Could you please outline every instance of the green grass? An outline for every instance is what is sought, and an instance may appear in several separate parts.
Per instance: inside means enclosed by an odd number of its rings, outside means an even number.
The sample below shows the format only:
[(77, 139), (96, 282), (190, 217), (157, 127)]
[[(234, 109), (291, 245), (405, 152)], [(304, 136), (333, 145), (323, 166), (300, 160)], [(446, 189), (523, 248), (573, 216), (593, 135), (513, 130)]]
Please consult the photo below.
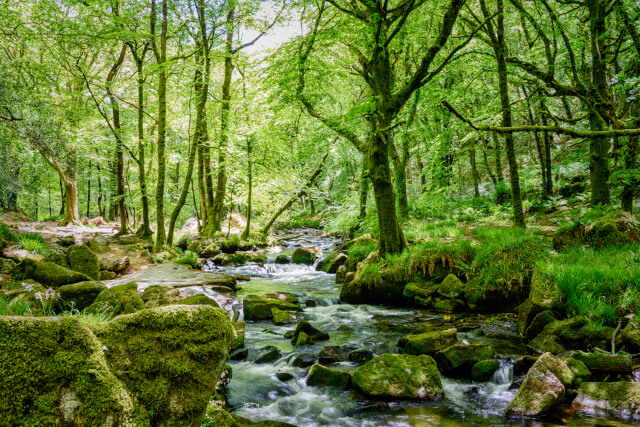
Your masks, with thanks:
[(47, 255), (50, 251), (41, 235), (37, 233), (21, 233), (18, 238), (19, 243), (19, 247), (33, 253), (38, 253), (42, 255)]
[(18, 239), (16, 235), (5, 225), (0, 225), (0, 240), (2, 240), (17, 241)]
[(599, 250), (575, 248), (566, 253), (556, 255), (546, 262), (538, 262), (538, 271), (542, 279), (551, 282), (562, 295), (562, 301), (569, 315), (584, 315), (595, 325), (614, 325), (617, 318), (630, 314), (640, 314), (640, 249), (636, 244), (620, 247), (607, 247)]
[(4, 298), (0, 297), (0, 316), (16, 316), (31, 315), (31, 312), (28, 303), (21, 301), (12, 304)]
[(182, 257), (175, 260), (174, 262), (180, 264), (188, 265), (192, 267), (193, 268), (198, 268), (197, 263), (199, 258), (197, 254), (191, 251), (187, 250)]
[(363, 260), (373, 251), (377, 248), (377, 242), (372, 242), (367, 244), (358, 243), (353, 245), (347, 249), (347, 255), (352, 258), (355, 258), (358, 262)]
[(414, 221), (410, 222), (405, 225), (404, 232), (406, 238), (412, 240), (420, 240), (438, 238), (453, 238), (459, 236), (463, 233), (463, 229), (458, 226), (458, 220), (453, 220)]

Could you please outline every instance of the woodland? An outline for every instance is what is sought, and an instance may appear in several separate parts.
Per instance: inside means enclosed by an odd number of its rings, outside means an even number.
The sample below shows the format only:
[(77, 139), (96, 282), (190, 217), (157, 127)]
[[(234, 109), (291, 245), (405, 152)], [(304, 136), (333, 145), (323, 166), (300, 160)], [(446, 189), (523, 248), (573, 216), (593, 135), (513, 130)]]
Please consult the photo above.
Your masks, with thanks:
[[(17, 391), (13, 378), (25, 376), (29, 386), (0, 400), (0, 413), (11, 414), (0, 425), (99, 425), (110, 416), (120, 425), (274, 425), (506, 425), (525, 417), (582, 426), (609, 417), (640, 420), (640, 322), (640, 158), (640, 2), (631, 0), (139, 0), (0, 0), (0, 334), (9, 337), (0, 349), (0, 386)], [(32, 373), (15, 369), (31, 344), (20, 336), (48, 337)], [(118, 355), (138, 353), (135, 375)], [(83, 368), (98, 373), (99, 383), (85, 379)], [(70, 346), (85, 359), (61, 357)], [(110, 390), (102, 405), (94, 402), (99, 390)], [(52, 316), (62, 320), (55, 327), (38, 321)], [(49, 376), (60, 386), (31, 382)], [(420, 406), (416, 401), (443, 401), (439, 406)], [(187, 395), (176, 410), (175, 393)], [(270, 378), (256, 366), (269, 366)]]

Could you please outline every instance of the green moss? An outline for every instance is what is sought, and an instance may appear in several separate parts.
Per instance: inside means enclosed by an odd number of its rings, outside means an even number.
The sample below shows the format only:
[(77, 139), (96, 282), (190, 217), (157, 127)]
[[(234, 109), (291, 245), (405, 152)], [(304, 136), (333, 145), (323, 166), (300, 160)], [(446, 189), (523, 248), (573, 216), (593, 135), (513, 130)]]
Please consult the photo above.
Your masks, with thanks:
[(218, 303), (213, 299), (205, 295), (201, 294), (196, 294), (181, 300), (174, 301), (173, 304), (192, 305), (206, 305), (218, 308), (220, 308)]
[(61, 286), (57, 290), (60, 295), (61, 301), (58, 302), (65, 308), (74, 308), (81, 311), (92, 304), (100, 293), (106, 290), (107, 288), (103, 283), (95, 281), (87, 281), (68, 285)]
[(432, 331), (420, 334), (402, 336), (398, 342), (398, 347), (403, 348), (406, 354), (414, 355), (431, 354), (449, 347), (458, 343), (457, 329), (448, 329), (441, 331)]
[(319, 364), (314, 364), (309, 370), (306, 379), (308, 386), (329, 386), (344, 389), (348, 387), (351, 381), (351, 374), (347, 372), (339, 371), (331, 369)]
[(177, 259), (173, 262), (180, 264), (188, 265), (192, 267), (193, 268), (198, 268), (198, 261), (199, 259), (198, 254), (195, 253), (187, 250), (183, 255), (183, 257)]
[(252, 295), (246, 296), (243, 301), (243, 305), (245, 320), (267, 320), (272, 319), (272, 308), (288, 311), (301, 311), (302, 309), (298, 304), (298, 298), (292, 294), (280, 292), (273, 292), (262, 296)]
[(437, 285), (427, 283), (415, 282), (411, 282), (406, 285), (403, 291), (403, 296), (413, 303), (420, 306), (427, 307), (431, 307), (433, 299), (433, 295), (437, 292)]
[(445, 278), (442, 283), (438, 287), (438, 293), (446, 298), (450, 298), (455, 299), (460, 297), (464, 293), (465, 285), (458, 277), (452, 274), (448, 274)]
[(56, 288), (65, 285), (85, 281), (89, 281), (92, 279), (84, 274), (70, 270), (50, 262), (41, 262), (26, 258), (15, 267), (13, 274), (15, 279), (19, 280), (32, 279), (42, 284), (46, 287), (51, 287)]
[(497, 371), (500, 365), (499, 361), (495, 359), (486, 360), (480, 361), (474, 364), (471, 369), (471, 376), (474, 381), (485, 382), (490, 380), (495, 371)]
[(84, 274), (94, 280), (100, 280), (100, 266), (98, 256), (86, 245), (75, 245), (68, 248), (66, 255), (67, 261), (71, 269)]
[(482, 360), (491, 359), (495, 356), (495, 350), (493, 345), (489, 344), (474, 344), (464, 345), (458, 344), (447, 348), (438, 352), (435, 357), (438, 367), (443, 373), (454, 374), (466, 374), (474, 364)]
[(108, 420), (119, 425), (150, 425), (145, 412), (138, 409), (136, 403), (119, 380), (109, 369), (99, 341), (79, 320), (71, 318), (33, 318), (5, 317), (0, 319), (0, 373), (0, 411), (3, 415), (2, 421), (4, 425), (38, 426), (47, 425), (104, 425)]
[(134, 282), (124, 284), (115, 286), (100, 293), (92, 304), (86, 309), (90, 313), (95, 313), (107, 310), (114, 316), (122, 314), (132, 313), (138, 310), (144, 309), (144, 303), (137, 291), (137, 284)]
[(292, 255), (291, 258), (292, 263), (310, 265), (314, 263), (316, 256), (312, 251), (306, 248), (297, 248)]
[(279, 309), (274, 307), (271, 310), (274, 324), (279, 325), (285, 324), (296, 323), (300, 318), (296, 311), (284, 310)]

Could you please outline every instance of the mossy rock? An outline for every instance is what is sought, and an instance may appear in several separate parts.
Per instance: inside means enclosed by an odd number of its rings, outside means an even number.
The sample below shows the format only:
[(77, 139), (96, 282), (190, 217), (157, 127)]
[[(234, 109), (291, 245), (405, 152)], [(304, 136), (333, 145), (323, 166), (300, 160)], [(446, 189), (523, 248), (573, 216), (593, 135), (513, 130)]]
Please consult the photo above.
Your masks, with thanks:
[(525, 301), (530, 292), (530, 286), (526, 285), (482, 284), (479, 278), (474, 277), (465, 284), (465, 288), (464, 295), (469, 308), (472, 312), (487, 313), (497, 313), (512, 312)]
[(506, 410), (505, 416), (509, 418), (537, 418), (547, 415), (553, 406), (563, 401), (566, 391), (573, 383), (575, 377), (572, 371), (563, 360), (549, 353), (545, 353), (535, 362), (527, 374), (523, 383), (518, 390), (514, 398)]
[(570, 357), (564, 361), (571, 370), (576, 378), (583, 381), (589, 378), (592, 374), (585, 364), (580, 360)]
[(86, 310), (90, 313), (96, 313), (104, 311), (111, 313), (114, 316), (131, 313), (145, 308), (144, 302), (137, 291), (137, 284), (134, 282), (124, 284), (115, 286), (107, 289), (100, 293), (95, 300)]
[(248, 255), (244, 253), (222, 253), (215, 256), (213, 259), (214, 264), (222, 266), (236, 266), (245, 264), (248, 260)]
[[(527, 329), (537, 315), (542, 312), (548, 310), (555, 314), (561, 313), (561, 296), (559, 291), (536, 271), (532, 277), (530, 295), (518, 308), (518, 329), (521, 334), (526, 336)], [(533, 336), (528, 337), (533, 339)]]
[(552, 321), (546, 325), (543, 329), (528, 345), (531, 350), (539, 353), (550, 352), (554, 354), (561, 354), (568, 350), (576, 350), (585, 349), (589, 347), (602, 347), (610, 345), (610, 340), (613, 332), (613, 328), (604, 327), (596, 331), (588, 325), (587, 319), (581, 316), (577, 316), (569, 319)]
[(13, 261), (14, 260), (4, 258), (0, 258), (0, 274), (5, 274), (10, 275), (13, 271), (17, 264)]
[(100, 280), (100, 265), (98, 257), (87, 245), (75, 245), (70, 247), (69, 247), (66, 253), (66, 258), (69, 265), (72, 270), (82, 273), (94, 280)]
[(430, 356), (424, 355), (419, 356), (392, 354), (383, 354), (369, 361), (355, 370), (352, 375), (353, 385), (360, 391), (371, 398), (380, 399), (404, 399), (431, 400), (441, 398), (444, 394), (439, 373), (434, 361)]
[(297, 325), (292, 337), (291, 342), (297, 347), (301, 345), (314, 344), (318, 342), (327, 340), (330, 338), (329, 334), (320, 330), (316, 328), (307, 321), (303, 319)]
[(290, 258), (283, 254), (279, 254), (281, 255), (277, 255), (274, 262), (276, 263), (274, 264), (287, 264), (291, 263), (291, 262)]
[(637, 320), (631, 320), (620, 332), (616, 340), (617, 345), (620, 346), (621, 345), (625, 347), (627, 351), (634, 353), (640, 353), (640, 325)]
[(50, 262), (41, 262), (26, 258), (14, 268), (13, 274), (15, 279), (19, 280), (32, 279), (47, 287), (57, 288), (64, 285), (80, 282), (93, 280), (90, 277), (82, 273), (65, 268)]
[(434, 354), (438, 351), (442, 350), (458, 343), (457, 329), (449, 329), (441, 331), (433, 331), (420, 334), (402, 336), (398, 342), (398, 347), (403, 348), (405, 353), (411, 355)]
[(448, 274), (442, 282), (437, 288), (438, 293), (446, 298), (453, 299), (459, 299), (463, 294), (465, 290), (465, 284), (456, 276), (452, 274)]
[(636, 382), (583, 382), (578, 389), (578, 394), (572, 404), (571, 408), (579, 412), (585, 412), (589, 414), (599, 413), (626, 419), (632, 419), (636, 420), (640, 419), (640, 383)]
[(403, 296), (410, 302), (416, 305), (424, 307), (431, 307), (434, 300), (433, 298), (438, 289), (438, 285), (428, 283), (416, 282), (410, 282), (403, 288)]
[(232, 342), (230, 346), (230, 350), (238, 349), (244, 347), (245, 339), (245, 321), (240, 321), (238, 322), (232, 322), (232, 325), (236, 333), (236, 336)]
[(317, 257), (312, 248), (297, 248), (292, 255), (291, 258), (292, 263), (299, 264), (312, 265), (315, 261)]
[(179, 290), (171, 286), (155, 285), (151, 285), (144, 289), (141, 297), (144, 302), (146, 308), (152, 308), (172, 304), (181, 300), (181, 296)]
[(526, 330), (525, 336), (530, 337), (536, 337), (544, 329), (546, 325), (552, 322), (557, 320), (551, 310), (546, 310), (537, 314), (533, 319), (533, 320)]
[(196, 294), (179, 300), (173, 301), (172, 304), (191, 305), (206, 305), (218, 308), (220, 308), (219, 304), (213, 299), (203, 294)]
[(500, 366), (500, 362), (495, 359), (487, 359), (489, 360), (480, 361), (474, 364), (471, 369), (471, 377), (474, 381), (481, 382), (485, 382), (490, 380), (494, 373), (498, 370)]
[(451, 375), (466, 375), (474, 364), (482, 360), (491, 359), (495, 356), (495, 350), (493, 345), (489, 344), (471, 344), (465, 345), (461, 344), (457, 344), (436, 353), (435, 358), (437, 365), (441, 372)]
[(310, 367), (306, 378), (307, 386), (320, 386), (335, 387), (341, 389), (347, 389), (351, 381), (351, 374), (347, 372), (330, 369), (320, 364), (315, 364)]
[(195, 306), (175, 305), (144, 310), (115, 318), (111, 322), (93, 327), (94, 333), (106, 348), (105, 353), (111, 369), (145, 408), (150, 416), (151, 425), (178, 426), (188, 426), (199, 425), (222, 372), (228, 359), (228, 348), (235, 335), (227, 312), (218, 308), (202, 305)]
[(16, 316), (0, 318), (0, 387), (3, 391), (0, 395), (1, 425), (13, 426), (87, 425), (96, 426), (114, 425), (123, 426), (149, 426), (150, 422), (146, 412), (138, 407), (137, 403), (125, 386), (110, 369), (102, 349), (102, 344), (80, 320), (73, 318), (36, 318)]
[(101, 270), (100, 275), (101, 280), (112, 280), (116, 278), (117, 276), (118, 275), (114, 272), (105, 270)]
[(42, 260), (42, 261), (47, 262), (51, 262), (68, 269), (70, 268), (66, 257), (65, 253), (58, 251), (52, 251), (52, 252), (46, 255)]
[[(408, 283), (411, 282), (411, 277), (407, 275), (405, 270), (402, 266), (394, 265), (387, 263), (379, 266), (377, 252), (372, 252), (366, 259), (358, 264), (357, 270), (352, 280), (345, 282), (340, 291), (340, 299), (345, 302), (355, 304), (400, 304), (405, 303), (406, 299), (403, 295), (403, 291)], [(370, 272), (377, 269), (374, 274)]]
[(627, 213), (617, 213), (615, 214), (607, 215), (588, 224), (582, 224), (572, 228), (562, 230), (555, 234), (553, 238), (553, 245), (555, 250), (562, 250), (567, 247), (574, 246), (587, 245), (593, 248), (598, 248), (608, 246), (619, 246), (635, 242), (640, 242), (640, 223), (636, 217)]
[(296, 427), (295, 425), (284, 422), (266, 420), (264, 421), (254, 422), (227, 411), (212, 403), (208, 406), (205, 419), (206, 425), (218, 427)]
[(102, 283), (98, 281), (86, 281), (59, 287), (57, 291), (60, 295), (62, 305), (70, 306), (72, 302), (74, 308), (81, 311), (91, 305), (96, 299), (99, 294), (108, 288)]
[(281, 292), (273, 292), (262, 296), (252, 295), (247, 295), (243, 300), (243, 307), (245, 320), (268, 320), (272, 319), (272, 308), (288, 311), (300, 311), (303, 309), (299, 306), (297, 296), (289, 293)]
[(578, 351), (571, 356), (571, 358), (582, 362), (591, 372), (597, 372), (631, 374), (633, 367), (632, 355), (624, 353), (614, 354), (597, 352), (589, 353)]
[(433, 305), (433, 309), (440, 312), (451, 313), (457, 313), (462, 312), (466, 310), (466, 305), (463, 300), (457, 299), (443, 300), (437, 302)]
[(323, 271), (330, 274), (333, 274), (337, 273), (339, 267), (345, 264), (347, 260), (347, 255), (338, 252), (334, 252), (317, 263), (316, 270), (319, 271)]
[(272, 317), (274, 324), (279, 325), (296, 323), (301, 319), (297, 311), (285, 310), (281, 310), (275, 307), (271, 308)]
[(67, 235), (69, 236), (64, 236), (57, 239), (56, 242), (59, 245), (63, 247), (68, 247), (72, 246), (76, 244), (74, 235)]

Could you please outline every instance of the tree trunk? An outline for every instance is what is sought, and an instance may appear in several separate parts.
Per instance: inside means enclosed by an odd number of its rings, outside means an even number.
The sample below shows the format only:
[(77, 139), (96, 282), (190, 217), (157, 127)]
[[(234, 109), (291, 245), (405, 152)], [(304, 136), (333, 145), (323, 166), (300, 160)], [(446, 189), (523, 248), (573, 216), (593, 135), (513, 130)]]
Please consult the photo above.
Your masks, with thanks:
[(504, 182), (504, 177), (502, 165), (501, 154), (501, 147), (498, 135), (496, 133), (492, 133), (492, 137), (494, 145), (494, 151), (496, 167), (496, 176), (497, 182)]
[[(621, 206), (624, 211), (631, 213), (633, 213), (633, 203), (635, 191), (638, 186), (638, 180), (632, 177), (628, 177), (625, 181), (621, 196), (622, 201)], [(632, 136), (628, 138), (627, 152), (625, 158), (625, 168), (627, 171), (632, 172), (636, 169), (636, 164), (639, 150), (638, 135)], [(634, 127), (640, 125), (640, 120), (636, 118)]]
[(366, 217), (369, 183), (367, 171), (367, 163), (366, 158), (363, 158), (361, 171), (359, 183), (359, 214), (358, 219), (362, 220)]
[(74, 176), (68, 176), (63, 180), (65, 188), (65, 214), (64, 219), (60, 222), (59, 226), (74, 225), (80, 225), (78, 210), (77, 183), (76, 184), (75, 173)]
[(479, 189), (479, 183), (480, 179), (479, 175), (476, 160), (475, 140), (472, 137), (469, 141), (469, 148), (468, 146), (469, 153), (469, 157), (472, 173), (473, 182), (474, 188), (474, 196), (478, 198), (480, 194)]
[(139, 236), (143, 238), (150, 238), (153, 234), (150, 228), (149, 209), (145, 169), (144, 113), (144, 76), (143, 74), (144, 56), (140, 57), (134, 54), (136, 59), (137, 73), (138, 109), (137, 113), (138, 147), (138, 156), (139, 182), (141, 193), (142, 215), (142, 221), (140, 226), (136, 233)]
[(242, 240), (247, 240), (249, 236), (250, 232), (252, 212), (252, 188), (253, 184), (252, 165), (252, 161), (251, 157), (252, 147), (251, 136), (249, 136), (246, 141), (247, 143), (247, 152), (248, 184), (247, 204), (246, 213), (246, 224), (245, 229), (242, 235)]
[(88, 168), (87, 189), (87, 204), (86, 217), (90, 219), (90, 211), (91, 191), (91, 161), (89, 161)]

